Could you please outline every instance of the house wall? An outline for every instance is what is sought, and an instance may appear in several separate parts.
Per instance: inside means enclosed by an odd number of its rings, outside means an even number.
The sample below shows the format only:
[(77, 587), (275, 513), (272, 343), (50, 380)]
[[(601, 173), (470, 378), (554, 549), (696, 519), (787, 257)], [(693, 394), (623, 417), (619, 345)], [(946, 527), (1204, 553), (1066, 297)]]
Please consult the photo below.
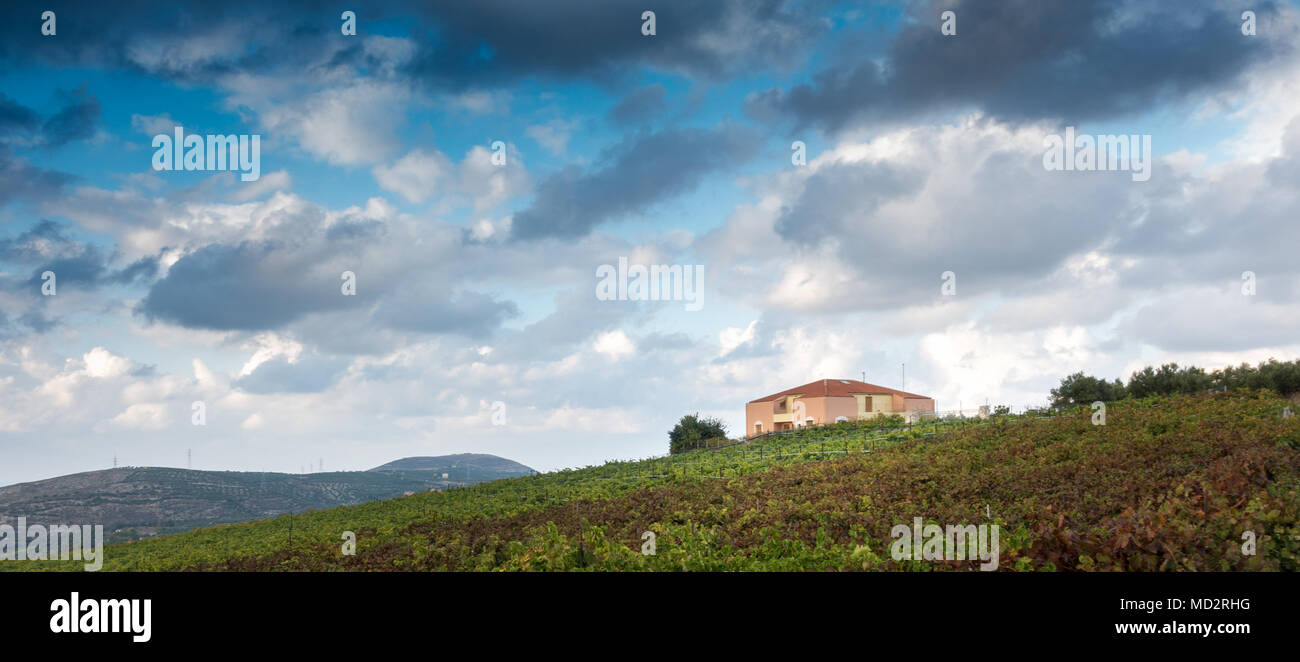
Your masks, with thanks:
[(920, 411), (935, 412), (935, 401), (930, 398), (904, 398), (904, 411)]
[[(774, 416), (778, 402), (768, 402), (746, 403), (746, 426), (744, 434), (748, 437), (757, 434), (771, 432), (777, 429), (777, 417), (783, 422), (793, 419), (794, 403), (802, 403), (805, 417), (812, 417), (814, 425), (834, 424), (836, 418), (842, 416), (852, 421), (876, 416), (915, 411), (935, 411), (935, 400), (927, 398), (905, 398), (900, 395), (883, 394), (846, 397), (788, 397), (781, 405), (788, 415)], [(755, 432), (755, 423), (762, 423), (761, 432)], [(868, 399), (872, 405), (869, 411), (864, 411)]]
[(824, 409), (824, 415), (821, 420), (825, 424), (831, 424), (835, 423), (837, 417), (843, 416), (850, 421), (854, 421), (858, 419), (858, 406), (856, 398), (852, 397), (827, 397), (829, 398), (821, 398), (826, 401)]
[(774, 402), (757, 402), (755, 403), (747, 403), (746, 408), (746, 425), (745, 436), (754, 436), (756, 433), (754, 427), (756, 422), (762, 422), (762, 429), (760, 433), (772, 432), (774, 428), (773, 418)]
[(872, 405), (870, 412), (871, 416), (889, 415), (897, 410), (892, 396), (888, 394), (882, 395), (871, 395)]

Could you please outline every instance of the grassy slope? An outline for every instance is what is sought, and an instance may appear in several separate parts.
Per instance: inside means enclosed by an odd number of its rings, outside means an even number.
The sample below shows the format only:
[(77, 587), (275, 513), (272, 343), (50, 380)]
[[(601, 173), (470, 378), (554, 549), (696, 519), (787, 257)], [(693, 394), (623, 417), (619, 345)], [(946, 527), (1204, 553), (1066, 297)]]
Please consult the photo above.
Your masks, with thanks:
[[(1051, 419), (1003, 419), (980, 425), (967, 423), (925, 439), (922, 429), (893, 434), (889, 444), (864, 441), (871, 433), (862, 429), (822, 430), (763, 442), (762, 456), (757, 447), (695, 452), (661, 460), (621, 463), (496, 482), (463, 489), (212, 529), (109, 547), (107, 569), (468, 570), (507, 569), (768, 569), (775, 570), (964, 568), (974, 564), (897, 563), (888, 558), (889, 529), (919, 516), (938, 524), (984, 524), (986, 507), (1001, 528), (1002, 569), (1102, 569), (1299, 570), (1300, 527), (1300, 418), (1281, 419), (1284, 400), (1261, 392), (1178, 398), (1111, 405), (1106, 426), (1092, 426), (1087, 409)], [(345, 529), (358, 533), (358, 555), (342, 556), (340, 536)], [(1258, 534), (1258, 555), (1241, 556), (1242, 531)], [(657, 554), (641, 555), (642, 532), (657, 533)], [(826, 460), (823, 450), (849, 450)], [(295, 531), (292, 547), (287, 540), (290, 521)]]
[[(137, 539), (157, 533), (177, 533), (205, 526), (246, 521), (401, 496), (406, 491), (425, 491), (432, 487), (445, 488), (452, 483), (429, 471), (345, 472), (302, 474), (190, 470), (173, 468), (141, 467), (89, 472), (0, 488), (0, 523), (14, 524), (19, 514), (26, 517), (28, 524), (77, 523), (101, 523), (112, 542)], [(500, 478), (498, 471), (461, 472), (456, 478), (474, 482)]]

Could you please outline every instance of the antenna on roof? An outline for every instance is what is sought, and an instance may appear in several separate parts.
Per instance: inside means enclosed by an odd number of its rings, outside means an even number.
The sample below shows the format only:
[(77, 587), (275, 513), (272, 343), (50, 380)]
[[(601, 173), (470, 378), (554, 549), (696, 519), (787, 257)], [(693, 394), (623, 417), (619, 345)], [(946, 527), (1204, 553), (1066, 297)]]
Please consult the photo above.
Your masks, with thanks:
[(865, 383), (865, 371), (862, 371), (861, 375), (862, 375), (861, 381)]

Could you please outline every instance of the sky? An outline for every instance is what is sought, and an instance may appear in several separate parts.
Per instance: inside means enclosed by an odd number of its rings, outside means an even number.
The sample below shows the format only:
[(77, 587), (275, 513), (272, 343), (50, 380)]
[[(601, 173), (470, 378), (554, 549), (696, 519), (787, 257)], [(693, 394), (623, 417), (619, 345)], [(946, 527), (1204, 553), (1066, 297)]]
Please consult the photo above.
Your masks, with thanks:
[[(128, 464), (196, 468), (251, 471), (364, 470), (403, 456), (491, 452), (542, 471), (666, 453), (668, 429), (685, 413), (719, 417), (740, 435), (747, 401), (821, 378), (857, 378), (934, 397), (941, 409), (1042, 404), (1062, 377), (1079, 370), (1112, 380), (1165, 361), (1212, 368), (1300, 356), (1300, 15), (1294, 2), (1036, 0), (863, 3), (783, 0), (478, 2), (468, 3), (152, 3), (52, 2), (4, 7), (0, 43), (0, 485)], [(1075, 134), (1150, 136), (1149, 179), (1128, 170), (1048, 169), (1044, 159), (1052, 138)], [(258, 171), (159, 169), (155, 137), (258, 136)], [(601, 266), (674, 265), (698, 274), (699, 296), (637, 300), (599, 295)]]

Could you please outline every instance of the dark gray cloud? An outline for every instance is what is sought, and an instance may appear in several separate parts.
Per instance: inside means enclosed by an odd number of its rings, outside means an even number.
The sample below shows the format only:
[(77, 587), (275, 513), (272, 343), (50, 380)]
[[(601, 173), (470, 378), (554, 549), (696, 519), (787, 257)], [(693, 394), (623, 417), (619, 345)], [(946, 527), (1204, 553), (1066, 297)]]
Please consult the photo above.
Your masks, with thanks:
[(44, 144), (53, 148), (75, 140), (85, 139), (94, 135), (96, 124), (101, 114), (99, 101), (87, 91), (87, 87), (84, 83), (80, 88), (70, 91), (59, 91), (59, 96), (63, 102), (63, 107), (56, 113), (44, 121), (41, 128)]
[[(814, 127), (830, 132), (881, 122), (914, 120), (918, 114), (975, 109), (1008, 121), (1051, 119), (1071, 122), (1143, 112), (1165, 103), (1238, 85), (1243, 73), (1279, 54), (1286, 41), (1241, 35), (1240, 8), (1227, 9), (1219, 2), (1202, 1), (1141, 5), (1121, 0), (1013, 0), (994, 2), (938, 0), (914, 6), (910, 22), (899, 31), (883, 61), (865, 58), (834, 62), (809, 83), (752, 94), (746, 104), (752, 115), (765, 119), (791, 118), (799, 127)], [(939, 15), (947, 8), (957, 13), (957, 35), (949, 37), (939, 33)], [(1276, 2), (1252, 4), (1262, 25), (1278, 12)]]
[(30, 164), (27, 160), (13, 156), (9, 148), (0, 144), (0, 206), (14, 200), (45, 201), (59, 195), (66, 185), (76, 180), (75, 176), (63, 172), (41, 168)]
[(777, 221), (775, 229), (782, 236), (799, 243), (814, 244), (845, 229), (858, 221), (870, 218), (883, 203), (916, 193), (925, 183), (927, 176), (925, 172), (883, 161), (858, 163), (824, 168), (806, 182), (804, 192), (793, 205), (786, 209)]
[[(545, 3), (520, 3), (513, 0), (483, 0), (472, 3), (429, 7), (427, 15), (431, 37), (408, 71), (414, 79), (483, 82), (522, 75), (575, 76), (610, 79), (640, 64), (706, 77), (718, 77), (758, 63), (785, 68), (797, 63), (827, 25), (811, 11), (822, 3), (779, 0), (720, 0), (712, 2), (672, 1), (647, 4), (639, 0), (607, 0), (595, 3), (584, 0), (555, 0)], [(641, 35), (641, 13), (648, 9), (656, 12), (656, 36)]]
[[(468, 3), (396, 2), (356, 9), (359, 36), (368, 35), (375, 22), (403, 20), (418, 51), (406, 68), (390, 74), (407, 77), (415, 84), (457, 88), (498, 84), (530, 76), (583, 77), (608, 81), (642, 65), (713, 78), (759, 62), (784, 68), (796, 63), (828, 25), (814, 13), (821, 0), (721, 0), (713, 2), (663, 0), (650, 7), (640, 0), (553, 0), (545, 3), (481, 0)], [(339, 44), (340, 7), (308, 0), (268, 3), (249, 1), (213, 3), (140, 2), (117, 5), (89, 1), (58, 3), (58, 49), (28, 21), (13, 20), (0, 23), (0, 59), (21, 62), (38, 59), (60, 66), (108, 67), (146, 72), (190, 83), (211, 82), (224, 74), (310, 71), (349, 67), (377, 74), (380, 69), (358, 42)], [(211, 36), (242, 45), (224, 52), (189, 52), (173, 47), (179, 35), (191, 38)], [(641, 35), (642, 11), (656, 11), (657, 35)]]
[(190, 328), (251, 331), (281, 328), (309, 313), (359, 307), (363, 298), (341, 295), (339, 278), (312, 277), (314, 263), (312, 257), (278, 241), (246, 241), (236, 245), (211, 244), (183, 257), (172, 266), (165, 277), (155, 283), (139, 305), (138, 311), (149, 319), (169, 322)]
[(331, 241), (369, 241), (382, 238), (386, 232), (386, 225), (380, 221), (370, 220), (356, 220), (344, 218), (331, 225), (326, 231), (326, 238)]
[(618, 144), (605, 151), (594, 168), (586, 172), (571, 166), (547, 178), (539, 185), (536, 197), (530, 207), (513, 216), (512, 237), (519, 239), (554, 237), (569, 238), (582, 236), (602, 222), (636, 214), (669, 197), (689, 192), (698, 187), (703, 177), (716, 171), (738, 167), (757, 152), (759, 137), (751, 131), (734, 124), (724, 124), (711, 129), (670, 129), (652, 134), (629, 134)]
[(59, 90), (56, 95), (60, 104), (60, 109), (43, 120), (40, 114), (5, 96), (0, 93), (0, 145), (11, 143), (24, 146), (37, 146), (58, 147), (74, 140), (93, 137), (102, 110), (97, 98), (89, 93), (87, 84), (83, 84), (74, 90)]
[(32, 276), (22, 284), (23, 289), (38, 293), (43, 282), (42, 275), (45, 271), (53, 271), (60, 286), (71, 284), (91, 288), (112, 284), (125, 284), (148, 281), (157, 274), (157, 258), (149, 257), (141, 258), (121, 269), (112, 268), (112, 257), (96, 245), (78, 241), (68, 236), (63, 227), (49, 220), (43, 220), (13, 238), (0, 239), (0, 260), (30, 267)]
[(36, 130), (40, 125), (40, 117), (36, 112), (22, 105), (0, 93), (0, 142), (16, 137), (24, 136)]
[(406, 334), (459, 334), (477, 337), (488, 336), (504, 321), (518, 314), (516, 304), (473, 291), (453, 291), (437, 273), (386, 272), (384, 266), (368, 270), (356, 265), (357, 295), (342, 294), (339, 262), (366, 264), (353, 256), (356, 247), (346, 241), (264, 240), (205, 246), (179, 259), (162, 279), (156, 281), (138, 305), (137, 312), (152, 321), (166, 322), (189, 328), (235, 331), (279, 330), (296, 323), (315, 330), (312, 334), (317, 341), (321, 330), (307, 317), (331, 313), (347, 314), (319, 319), (333, 320), (326, 327), (345, 327), (393, 343)]
[(662, 114), (667, 108), (665, 101), (666, 90), (663, 85), (657, 83), (639, 88), (629, 93), (617, 104), (611, 109), (609, 114), (611, 119), (618, 124), (627, 125), (635, 124)]
[(101, 112), (98, 100), (87, 91), (85, 84), (75, 90), (57, 92), (63, 107), (47, 118), (0, 93), (0, 206), (14, 200), (45, 201), (57, 195), (65, 185), (75, 179), (73, 175), (32, 165), (25, 159), (14, 155), (11, 149), (27, 147), (57, 147), (72, 141), (88, 138), (94, 135)]

